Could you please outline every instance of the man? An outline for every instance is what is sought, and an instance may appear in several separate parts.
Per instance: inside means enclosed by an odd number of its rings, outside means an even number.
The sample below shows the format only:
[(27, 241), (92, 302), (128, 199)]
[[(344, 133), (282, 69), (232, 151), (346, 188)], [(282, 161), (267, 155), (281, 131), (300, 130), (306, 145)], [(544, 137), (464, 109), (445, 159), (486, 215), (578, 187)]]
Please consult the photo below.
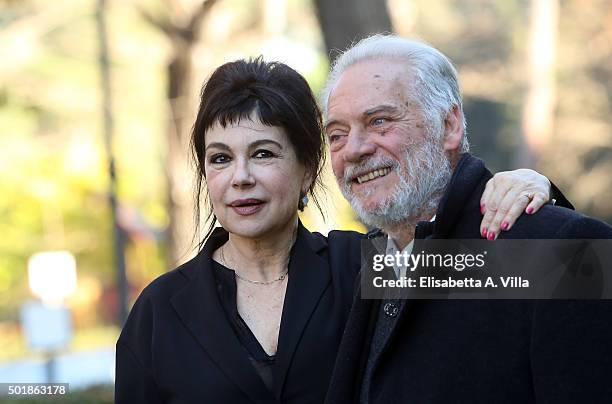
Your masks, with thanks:
[[(340, 349), (327, 400), (331, 403), (423, 403), (612, 402), (612, 305), (607, 302), (590, 301), (396, 300), (362, 300), (357, 293)], [(455, 69), (444, 55), (429, 45), (392, 36), (377, 35), (363, 40), (339, 57), (332, 70), (323, 98), (333, 170), (343, 193), (365, 223), (382, 229), (387, 236), (388, 251), (410, 251), (414, 238), (476, 238), (490, 235), (489, 229), (479, 227), (481, 216), (480, 196), (491, 174), (480, 160), (469, 155), (461, 97)], [(567, 209), (546, 205), (535, 215), (521, 217), (514, 225), (501, 221), (502, 238), (612, 238), (612, 227)]]

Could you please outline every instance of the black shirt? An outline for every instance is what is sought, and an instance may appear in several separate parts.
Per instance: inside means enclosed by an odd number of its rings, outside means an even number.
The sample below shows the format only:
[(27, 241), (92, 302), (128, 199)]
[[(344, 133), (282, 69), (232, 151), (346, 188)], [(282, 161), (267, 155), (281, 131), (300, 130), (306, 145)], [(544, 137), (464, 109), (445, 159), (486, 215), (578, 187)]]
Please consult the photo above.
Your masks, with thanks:
[(275, 362), (275, 355), (270, 356), (265, 351), (253, 333), (240, 315), (237, 308), (237, 289), (235, 275), (234, 271), (213, 260), (214, 275), (218, 294), (227, 318), (231, 326), (243, 347), (248, 358), (268, 389), (272, 392), (274, 391), (274, 385), (273, 370)]

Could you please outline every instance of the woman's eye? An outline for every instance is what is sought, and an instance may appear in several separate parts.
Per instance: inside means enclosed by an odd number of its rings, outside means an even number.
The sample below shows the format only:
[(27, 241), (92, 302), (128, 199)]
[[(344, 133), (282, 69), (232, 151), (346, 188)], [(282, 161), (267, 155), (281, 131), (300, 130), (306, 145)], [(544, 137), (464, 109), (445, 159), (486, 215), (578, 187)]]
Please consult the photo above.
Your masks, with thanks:
[(222, 154), (217, 154), (212, 156), (211, 155), (210, 162), (212, 164), (221, 164), (229, 162), (230, 160), (229, 156)]
[(262, 159), (274, 157), (274, 154), (271, 152), (267, 150), (259, 150), (254, 153), (253, 157), (260, 159)]

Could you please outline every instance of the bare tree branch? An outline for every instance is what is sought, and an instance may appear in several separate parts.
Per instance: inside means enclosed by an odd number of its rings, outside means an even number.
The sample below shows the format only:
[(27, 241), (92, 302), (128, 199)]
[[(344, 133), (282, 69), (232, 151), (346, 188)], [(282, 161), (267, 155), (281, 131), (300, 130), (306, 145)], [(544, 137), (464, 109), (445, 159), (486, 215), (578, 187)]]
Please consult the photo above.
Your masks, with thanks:
[(186, 28), (188, 32), (191, 32), (194, 37), (193, 39), (197, 39), (199, 37), (200, 27), (203, 20), (208, 14), (210, 10), (218, 0), (205, 0), (202, 4), (196, 11), (192, 16)]
[(147, 10), (139, 6), (135, 6), (143, 19), (155, 27), (159, 29), (169, 36), (172, 37), (176, 35), (177, 27), (176, 27), (166, 20), (154, 15)]

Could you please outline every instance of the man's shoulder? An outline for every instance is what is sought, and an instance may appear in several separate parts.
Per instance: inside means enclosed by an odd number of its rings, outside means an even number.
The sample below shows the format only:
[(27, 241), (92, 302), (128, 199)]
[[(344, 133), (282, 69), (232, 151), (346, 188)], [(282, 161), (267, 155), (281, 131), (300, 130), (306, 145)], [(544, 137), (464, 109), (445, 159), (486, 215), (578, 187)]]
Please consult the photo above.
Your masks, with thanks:
[(521, 215), (509, 232), (502, 232), (501, 238), (540, 238), (544, 239), (549, 238), (589, 239), (606, 238), (612, 238), (612, 227), (601, 221), (567, 208), (550, 205), (544, 205), (536, 214), (530, 215)]

